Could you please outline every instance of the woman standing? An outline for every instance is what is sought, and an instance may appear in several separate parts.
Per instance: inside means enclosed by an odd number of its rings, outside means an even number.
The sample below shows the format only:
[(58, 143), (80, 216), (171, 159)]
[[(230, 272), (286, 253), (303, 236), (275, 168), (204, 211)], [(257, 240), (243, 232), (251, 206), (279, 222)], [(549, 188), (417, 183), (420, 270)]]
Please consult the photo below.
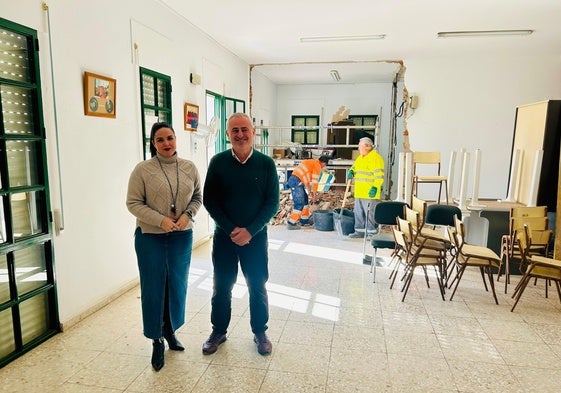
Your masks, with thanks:
[(176, 152), (176, 136), (172, 126), (160, 121), (152, 126), (150, 138), (150, 148), (152, 158), (137, 164), (130, 176), (126, 202), (128, 210), (136, 217), (135, 243), (140, 279), (144, 336), (153, 340), (152, 365), (157, 372), (164, 366), (164, 339), (167, 341), (170, 349), (182, 351), (184, 347), (177, 339), (174, 333), (184, 322), (187, 282), (191, 257), (193, 237), (193, 219), (202, 204), (201, 184), (196, 166), (191, 161), (179, 158)]

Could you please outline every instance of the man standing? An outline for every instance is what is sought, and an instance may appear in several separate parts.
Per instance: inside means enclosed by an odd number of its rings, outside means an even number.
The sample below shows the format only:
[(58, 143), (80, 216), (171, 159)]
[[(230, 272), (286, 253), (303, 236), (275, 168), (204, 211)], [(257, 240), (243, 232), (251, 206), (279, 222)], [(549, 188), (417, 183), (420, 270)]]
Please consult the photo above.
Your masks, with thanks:
[(293, 230), (310, 224), (310, 219), (309, 196), (311, 196), (312, 201), (315, 201), (317, 193), (320, 175), (322, 171), (326, 166), (330, 158), (326, 156), (322, 156), (318, 159), (308, 159), (301, 162), (294, 170), (289, 178), (287, 183), (291, 190), (293, 201), (293, 209), (287, 221), (287, 229)]
[(272, 351), (272, 345), (265, 333), (269, 316), (267, 291), (265, 285), (268, 279), (268, 249), (267, 224), (279, 209), (279, 187), (277, 171), (273, 159), (253, 149), (255, 130), (248, 115), (241, 113), (235, 113), (228, 119), (226, 132), (233, 148), (217, 154), (211, 159), (207, 173), (203, 191), (203, 203), (216, 225), (213, 240), (212, 258), (214, 274), (211, 317), (212, 333), (202, 346), (203, 354), (213, 354), (226, 339), (226, 334), (231, 318), (231, 303), (232, 291), (238, 275), (238, 262), (244, 275), (249, 293), (250, 323), (259, 354), (266, 355)]
[(382, 156), (374, 149), (372, 140), (367, 137), (359, 139), (358, 149), (360, 154), (356, 159), (351, 168), (347, 174), (347, 180), (354, 178), (354, 192), (355, 202), (354, 206), (355, 228), (354, 232), (349, 234), (349, 238), (364, 238), (366, 229), (370, 232), (374, 230), (374, 207), (379, 201), (382, 191), (382, 187), (384, 180), (384, 162)]

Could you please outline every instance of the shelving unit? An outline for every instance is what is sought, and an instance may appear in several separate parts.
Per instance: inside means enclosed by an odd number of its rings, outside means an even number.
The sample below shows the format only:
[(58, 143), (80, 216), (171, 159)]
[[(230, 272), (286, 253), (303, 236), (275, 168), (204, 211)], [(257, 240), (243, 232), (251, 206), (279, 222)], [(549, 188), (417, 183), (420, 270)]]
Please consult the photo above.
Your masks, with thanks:
[[(295, 127), (291, 126), (256, 126), (256, 135), (253, 146), (260, 151), (272, 157), (284, 176), (279, 176), (279, 181), (284, 182), (292, 171), (303, 159), (312, 158), (317, 158), (326, 152), (336, 155), (330, 161), (326, 169), (334, 174), (336, 180), (331, 186), (344, 187), (346, 183), (346, 174), (357, 156), (358, 140), (355, 141), (356, 130), (365, 131), (371, 130), (374, 137), (374, 144), (377, 149), (377, 126), (357, 126), (349, 124), (330, 124), (326, 126)], [(320, 143), (302, 145), (291, 142), (282, 142), (283, 132), (290, 138), (290, 131), (295, 130), (307, 130), (320, 130)], [(290, 156), (285, 155), (280, 157), (274, 155), (274, 149), (290, 152)], [(268, 143), (272, 138), (276, 143)]]

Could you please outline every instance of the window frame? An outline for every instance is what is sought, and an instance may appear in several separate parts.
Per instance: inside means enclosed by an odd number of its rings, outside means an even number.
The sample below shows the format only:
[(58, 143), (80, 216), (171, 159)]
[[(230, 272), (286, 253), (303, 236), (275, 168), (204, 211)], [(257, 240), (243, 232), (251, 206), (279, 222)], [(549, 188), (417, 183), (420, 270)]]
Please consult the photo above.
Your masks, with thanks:
[[(139, 67), (140, 80), (141, 115), (143, 150), (143, 156), (147, 159), (151, 157), (150, 148), (150, 133), (152, 124), (146, 124), (146, 111), (154, 111), (154, 116), (158, 118), (158, 121), (166, 121), (169, 125), (173, 127), (172, 118), (173, 120), (172, 105), (172, 100), (171, 96), (172, 90), (171, 77), (167, 75), (154, 71), (144, 67)], [(150, 104), (145, 102), (146, 93), (144, 83), (144, 78), (145, 76), (153, 79), (154, 93), (154, 104)], [(162, 82), (165, 88), (164, 97), (165, 103), (160, 103), (158, 93), (157, 95), (158, 86), (158, 82)]]
[[(20, 72), (27, 72), (26, 79), (4, 78), (0, 72), (0, 85), (7, 89), (11, 88), (28, 90), (28, 98), (24, 102), (14, 101), (27, 105), (28, 132), (6, 132), (6, 116), (3, 112), (5, 106), (11, 103), (0, 94), (0, 162), (5, 170), (0, 171), (0, 204), (5, 230), (5, 235), (0, 243), (0, 257), (6, 262), (9, 296), (6, 301), (0, 302), (0, 315), (11, 315), (12, 330), (4, 333), (11, 334), (13, 350), (0, 355), (0, 368), (51, 337), (60, 331), (54, 265), (52, 217), (48, 179), (48, 169), (45, 125), (44, 125), (40, 75), (39, 46), (37, 31), (22, 25), (0, 18), (0, 29), (26, 38), (26, 63), (19, 67)], [(17, 167), (17, 156), (15, 162), (9, 159), (6, 148), (13, 142), (21, 142), (35, 145), (26, 158), (24, 169), (27, 177), (34, 170), (35, 179), (23, 185), (11, 183), (10, 164), (14, 171)], [(16, 228), (18, 217), (13, 215), (16, 209), (13, 201), (27, 202), (28, 223), (31, 227), (30, 232), (17, 235)], [(35, 287), (25, 289), (25, 285), (20, 287), (22, 276), (18, 270), (23, 267), (32, 267), (40, 270), (35, 272), (44, 274), (44, 280)], [(32, 254), (39, 258), (26, 258), (26, 252), (34, 247), (41, 250)]]
[[(299, 127), (295, 124), (298, 119), (303, 120), (303, 122), (305, 127), (313, 126), (317, 126), (317, 129), (300, 129), (302, 130), (291, 128), (291, 142), (296, 143), (303, 145), (319, 145), (319, 129), (320, 115), (291, 115), (291, 127)], [(303, 138), (304, 142), (295, 142), (295, 138), (297, 133), (303, 133)], [(315, 138), (315, 142), (308, 141), (313, 138)], [(315, 124), (310, 125), (309, 122), (313, 121)]]

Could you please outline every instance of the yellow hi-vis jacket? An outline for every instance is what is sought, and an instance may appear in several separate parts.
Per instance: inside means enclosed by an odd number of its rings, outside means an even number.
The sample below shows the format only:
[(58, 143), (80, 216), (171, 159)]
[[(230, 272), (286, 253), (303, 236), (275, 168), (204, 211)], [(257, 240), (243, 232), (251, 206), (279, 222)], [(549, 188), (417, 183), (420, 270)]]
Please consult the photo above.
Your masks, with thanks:
[[(380, 199), (382, 191), (382, 187), (384, 180), (384, 162), (382, 156), (374, 149), (365, 156), (360, 155), (356, 159), (351, 168), (354, 173), (354, 198), (373, 199)], [(368, 195), (373, 186), (377, 188), (376, 195), (372, 198)]]
[(319, 179), (322, 169), (319, 159), (305, 159), (293, 170), (292, 174), (298, 177), (304, 185), (306, 189), (316, 192), (318, 188)]

